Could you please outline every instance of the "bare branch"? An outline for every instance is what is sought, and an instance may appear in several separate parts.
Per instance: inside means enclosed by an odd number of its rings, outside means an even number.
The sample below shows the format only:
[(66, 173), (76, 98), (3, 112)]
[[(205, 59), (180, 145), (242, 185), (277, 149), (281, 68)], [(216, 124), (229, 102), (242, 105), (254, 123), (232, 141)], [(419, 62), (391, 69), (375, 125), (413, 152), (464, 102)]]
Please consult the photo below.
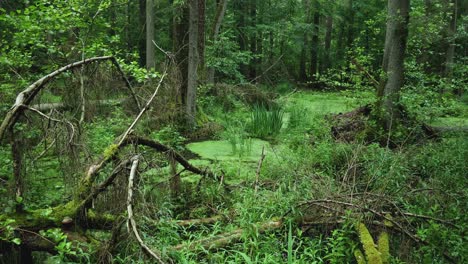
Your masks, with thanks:
[(127, 227), (132, 230), (137, 240), (141, 247), (144, 251), (155, 259), (158, 263), (162, 264), (166, 263), (161, 259), (159, 252), (157, 254), (147, 246), (141, 238), (138, 232), (136, 223), (134, 219), (133, 212), (132, 204), (133, 196), (133, 191), (134, 179), (136, 174), (139, 161), (139, 156), (134, 157), (129, 178), (128, 189), (127, 208), (128, 216), (127, 223)]

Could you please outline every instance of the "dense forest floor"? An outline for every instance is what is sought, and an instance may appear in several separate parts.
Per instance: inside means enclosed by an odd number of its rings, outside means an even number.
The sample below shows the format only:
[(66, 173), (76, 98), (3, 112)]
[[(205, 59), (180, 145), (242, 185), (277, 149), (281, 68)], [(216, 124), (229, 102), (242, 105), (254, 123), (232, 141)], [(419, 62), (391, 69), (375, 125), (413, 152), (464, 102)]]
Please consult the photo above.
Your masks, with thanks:
[[(203, 114), (196, 131), (187, 133), (170, 123), (158, 129), (151, 129), (152, 116), (138, 128), (152, 139), (168, 145), (184, 155), (194, 165), (208, 168), (216, 173), (217, 179), (211, 179), (185, 171), (181, 166), (173, 167), (162, 155), (151, 153), (146, 149), (137, 150), (144, 156), (135, 188), (138, 202), (134, 209), (141, 235), (148, 246), (181, 263), (322, 263), (344, 263), (358, 261), (360, 254), (367, 256), (376, 246), (383, 261), (394, 263), (438, 263), (466, 260), (466, 215), (461, 213), (467, 208), (466, 162), (468, 142), (463, 132), (446, 133), (437, 139), (425, 138), (390, 149), (371, 142), (358, 134), (350, 142), (333, 136), (331, 132), (337, 114), (348, 112), (375, 100), (371, 92), (315, 92), (280, 88), (276, 91), (249, 93), (244, 88), (228, 87), (242, 91), (215, 95), (209, 89), (200, 98), (200, 109)], [(57, 206), (72, 196), (76, 182), (62, 170), (63, 166), (73, 166), (55, 153), (46, 150), (32, 168), (24, 198), (29, 210)], [(89, 229), (85, 235), (97, 240), (83, 248), (75, 241), (66, 249), (58, 250), (62, 255), (47, 259), (69, 260), (94, 261), (111, 253), (117, 263), (140, 263), (149, 259), (127, 237), (126, 231), (120, 233), (111, 250), (103, 246), (103, 241), (110, 240), (110, 233)], [(89, 155), (103, 153), (133, 119), (123, 108), (115, 107), (112, 111), (100, 111), (84, 128)], [(95, 201), (96, 212), (118, 214), (125, 206), (127, 176), (123, 176), (103, 197)], [(462, 111), (430, 111), (440, 114), (426, 118), (430, 124), (465, 127), (468, 120), (468, 107), (463, 101), (450, 101), (450, 107)], [(2, 212), (7, 214), (13, 210), (15, 204), (9, 203)], [(173, 185), (174, 170), (181, 178), (181, 182)], [(53, 239), (54, 228), (42, 234)], [(9, 170), (6, 159), (2, 159), (2, 170)], [(9, 149), (2, 147), (0, 155), (7, 157)], [(36, 260), (46, 258), (44, 254), (35, 254)], [(122, 158), (134, 152), (130, 150), (121, 154)]]

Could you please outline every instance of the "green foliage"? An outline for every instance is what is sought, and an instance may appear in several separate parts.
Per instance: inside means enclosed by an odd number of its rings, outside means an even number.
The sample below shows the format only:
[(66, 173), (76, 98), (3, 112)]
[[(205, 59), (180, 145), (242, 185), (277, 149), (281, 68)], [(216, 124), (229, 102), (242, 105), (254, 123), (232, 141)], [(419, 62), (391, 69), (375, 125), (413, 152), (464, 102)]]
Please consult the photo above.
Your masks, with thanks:
[(228, 30), (221, 33), (218, 39), (211, 43), (206, 48), (206, 65), (209, 67), (214, 68), (216, 72), (220, 73), (224, 78), (232, 82), (237, 83), (244, 82), (244, 77), (240, 71), (240, 66), (248, 64), (251, 61), (252, 57), (251, 53), (247, 51), (241, 51), (239, 48), (239, 44), (234, 39), (233, 31)]
[(171, 125), (169, 125), (164, 127), (158, 131), (153, 132), (150, 137), (179, 151), (185, 150), (184, 149), (184, 143), (187, 139), (181, 135), (175, 127)]
[(325, 259), (331, 263), (350, 263), (352, 258), (354, 257), (354, 253), (355, 243), (351, 238), (354, 233), (352, 229), (352, 224), (347, 222), (341, 228), (333, 230), (331, 236), (327, 238), (327, 253)]
[(51, 241), (56, 244), (55, 247), (61, 259), (66, 259), (68, 255), (69, 256), (72, 256), (77, 254), (73, 247), (72, 242), (68, 241), (68, 239), (67, 235), (62, 232), (60, 228), (56, 228), (54, 229), (42, 230), (39, 232), (41, 236), (43, 236)]
[(16, 221), (14, 219), (10, 219), (6, 218), (8, 219), (0, 219), (0, 240), (1, 240), (13, 243), (17, 245), (21, 245), (21, 239), (15, 236), (15, 229), (14, 225)]

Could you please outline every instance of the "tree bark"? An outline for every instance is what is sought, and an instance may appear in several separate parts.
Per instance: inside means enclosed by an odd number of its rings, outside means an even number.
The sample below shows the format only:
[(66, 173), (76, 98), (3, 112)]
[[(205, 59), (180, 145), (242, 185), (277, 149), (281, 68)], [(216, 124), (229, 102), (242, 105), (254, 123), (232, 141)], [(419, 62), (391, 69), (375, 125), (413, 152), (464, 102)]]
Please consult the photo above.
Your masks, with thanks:
[(388, 0), (388, 11), (384, 58), (382, 67), (386, 75), (386, 80), (384, 79), (378, 92), (379, 103), (378, 107), (382, 110), (382, 116), (383, 126), (386, 131), (390, 130), (394, 122), (400, 117), (399, 102), (399, 96), (401, 88), (404, 83), (404, 62), (407, 38), (408, 34), (409, 12), (409, 4), (410, 0)]
[[(257, 22), (257, 5), (256, 0), (250, 0), (250, 25), (253, 29), (254, 28), (253, 32), (251, 32), (250, 41), (250, 50), (253, 56), (254, 56), (258, 55), (257, 44), (257, 34), (256, 30), (255, 30)], [(257, 67), (258, 59), (254, 58), (252, 63), (249, 64), (249, 79), (253, 80), (256, 79), (257, 75)]]
[(205, 20), (206, 14), (206, 4), (205, 0), (198, 0), (198, 43), (199, 65), (199, 73), (200, 79), (203, 83), (205, 79), (206, 81), (205, 64), (205, 47), (206, 37), (205, 30), (206, 18)]
[(155, 47), (153, 43), (153, 42), (155, 38), (154, 17), (155, 16), (154, 9), (154, 0), (146, 0), (146, 68), (149, 70), (153, 69), (154, 70), (156, 65), (155, 56)]
[(319, 35), (319, 29), (320, 23), (319, 25), (320, 20), (319, 5), (317, 0), (314, 0), (314, 7), (313, 26), (312, 35), (311, 50), (311, 54), (310, 75), (310, 79), (315, 80), (317, 72), (318, 66), (318, 57)]
[(446, 57), (444, 73), (445, 77), (449, 79), (452, 77), (453, 71), (453, 67), (455, 52), (455, 39), (457, 19), (457, 0), (446, 0), (447, 6), (451, 7), (451, 18), (448, 27), (447, 33), (448, 45), (446, 53)]
[[(218, 4), (214, 22), (213, 25), (212, 34), (210, 38), (213, 43), (217, 41), (221, 25), (226, 11), (227, 5), (228, 0), (221, 0)], [(215, 69), (211, 67), (208, 70), (207, 77), (208, 83), (213, 84), (215, 83)]]
[(146, 26), (146, 0), (139, 0), (139, 17), (138, 38), (139, 64), (141, 67), (145, 67), (146, 63), (146, 42), (145, 38)]
[(325, 43), (325, 47), (324, 58), (322, 64), (322, 72), (324, 72), (329, 68), (332, 66), (331, 59), (331, 43), (332, 39), (333, 23), (333, 18), (330, 14), (326, 19), (326, 24)]
[[(307, 51), (309, 46), (308, 44), (309, 40), (308, 36), (308, 32), (309, 31), (305, 30), (303, 36), (303, 41), (301, 49), (301, 55), (299, 65), (299, 77), (300, 81), (305, 82), (307, 81), (307, 71), (306, 67)], [(303, 6), (305, 13), (305, 19), (304, 21), (306, 25), (310, 25), (310, 0), (303, 0)]]
[(190, 7), (189, 22), (189, 46), (188, 67), (187, 88), (186, 107), (186, 111), (187, 123), (188, 127), (193, 128), (196, 124), (196, 93), (198, 77), (198, 72), (197, 74), (199, 60), (198, 53), (198, 30), (199, 4), (199, 0), (190, 0), (189, 3)]

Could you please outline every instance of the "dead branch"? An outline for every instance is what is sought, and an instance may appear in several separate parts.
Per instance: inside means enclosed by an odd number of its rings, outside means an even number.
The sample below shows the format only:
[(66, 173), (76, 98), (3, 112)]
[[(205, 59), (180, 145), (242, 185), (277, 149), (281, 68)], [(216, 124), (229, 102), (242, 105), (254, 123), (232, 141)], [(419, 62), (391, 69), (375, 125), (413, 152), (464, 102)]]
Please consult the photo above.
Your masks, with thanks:
[(180, 154), (176, 151), (169, 147), (158, 142), (133, 135), (131, 135), (122, 142), (122, 146), (129, 144), (133, 144), (146, 146), (154, 149), (159, 152), (168, 153), (172, 154), (174, 159), (178, 162), (187, 170), (191, 172), (199, 175), (208, 177), (216, 180), (216, 174), (210, 171), (202, 170), (200, 168), (196, 167), (190, 163)]
[(148, 110), (158, 91), (167, 73), (167, 67), (166, 70), (163, 74), (154, 92), (145, 105), (140, 111), (140, 112), (131, 124), (124, 133), (120, 136), (117, 144), (115, 144), (115, 150), (113, 154), (108, 156), (104, 156), (100, 158), (97, 162), (90, 166), (85, 176), (82, 180), (82, 183), (86, 189), (89, 189), (97, 176), (100, 170), (110, 161), (114, 158), (118, 151), (122, 146), (131, 132), (145, 112)]
[(138, 232), (136, 223), (134, 219), (133, 212), (132, 204), (133, 196), (133, 191), (134, 179), (136, 174), (139, 161), (138, 156), (134, 157), (129, 178), (128, 188), (127, 209), (128, 217), (127, 222), (127, 226), (129, 230), (131, 229), (141, 247), (144, 251), (155, 259), (158, 263), (162, 264), (166, 263), (160, 258), (160, 252), (156, 253), (147, 246), (141, 238)]
[(57, 76), (64, 72), (68, 71), (75, 68), (95, 62), (110, 60), (114, 64), (124, 80), (125, 80), (127, 88), (128, 88), (134, 99), (136, 104), (140, 105), (132, 88), (116, 59), (112, 56), (103, 56), (101, 57), (96, 57), (83, 60), (66, 65), (51, 73), (44, 76), (26, 88), (26, 89), (19, 93), (14, 104), (7, 113), (3, 121), (0, 126), (0, 141), (2, 140), (6, 131), (11, 127), (13, 127), (24, 110), (23, 105), (29, 106), (29, 105), (35, 97), (44, 87), (48, 83)]
[(206, 218), (196, 219), (178, 220), (174, 222), (179, 226), (184, 227), (188, 227), (196, 225), (206, 225), (213, 224), (226, 218), (222, 215), (217, 215), (212, 217)]

